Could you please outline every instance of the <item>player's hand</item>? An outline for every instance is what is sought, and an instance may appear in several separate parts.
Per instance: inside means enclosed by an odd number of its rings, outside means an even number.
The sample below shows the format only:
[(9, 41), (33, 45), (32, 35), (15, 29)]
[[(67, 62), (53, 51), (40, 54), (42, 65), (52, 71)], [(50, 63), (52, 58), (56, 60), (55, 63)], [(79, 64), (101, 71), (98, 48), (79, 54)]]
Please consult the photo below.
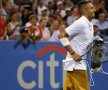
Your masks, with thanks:
[(76, 53), (75, 52), (72, 56), (72, 58), (76, 61), (80, 61), (81, 60), (81, 56)]

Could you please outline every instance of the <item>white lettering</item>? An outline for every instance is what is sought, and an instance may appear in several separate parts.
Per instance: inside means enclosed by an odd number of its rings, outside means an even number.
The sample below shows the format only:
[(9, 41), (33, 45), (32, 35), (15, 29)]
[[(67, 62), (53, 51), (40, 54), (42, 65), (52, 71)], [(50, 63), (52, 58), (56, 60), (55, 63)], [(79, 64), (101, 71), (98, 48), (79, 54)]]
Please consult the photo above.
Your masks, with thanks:
[[(17, 79), (21, 87), (27, 90), (28, 88), (30, 90), (36, 87), (37, 84), (38, 86), (37, 88), (42, 89), (44, 88), (44, 83), (46, 82), (42, 80), (44, 80), (44, 62), (41, 60), (39, 60), (37, 64), (31, 60), (27, 60), (25, 61), (24, 61), (19, 65), (17, 73)], [(50, 71), (50, 76), (48, 80), (50, 80), (50, 84), (52, 88), (57, 88), (55, 89), (59, 88), (60, 82), (55, 82), (55, 78), (56, 80), (55, 75), (55, 68), (58, 67), (59, 67), (59, 61), (55, 61), (55, 54), (51, 54), (50, 56), (50, 60), (46, 61), (47, 67), (45, 67), (50, 69), (49, 73)], [(38, 80), (37, 82), (33, 80), (32, 81), (28, 83), (29, 82), (24, 81), (23, 76), (24, 78), (23, 73), (23, 71), (28, 67), (33, 68), (31, 69), (36, 69), (36, 65), (38, 69), (39, 70), (35, 72), (38, 72)], [(37, 83), (38, 81), (38, 84)]]
[(39, 66), (38, 75), (39, 79), (38, 77), (39, 85), (38, 83), (39, 86), (37, 87), (42, 88), (43, 88), (43, 74), (44, 76), (43, 72), (44, 74), (43, 65), (43, 61), (39, 61), (39, 65), (38, 68)]
[(52, 88), (58, 88), (60, 83), (58, 82), (59, 83), (55, 83), (55, 67), (58, 67), (59, 65), (58, 61), (55, 61), (55, 54), (51, 54), (53, 55), (50, 55), (50, 61), (47, 61), (47, 66), (51, 67), (50, 68), (50, 83)]
[(30, 83), (26, 83), (23, 79), (23, 72), (26, 67), (30, 67), (34, 69), (35, 69), (36, 65), (32, 60), (28, 60), (26, 61), (25, 61), (22, 63), (20, 65), (17, 72), (17, 78), (20, 85), (25, 89), (31, 89), (35, 87), (36, 85), (35, 81), (34, 80)]

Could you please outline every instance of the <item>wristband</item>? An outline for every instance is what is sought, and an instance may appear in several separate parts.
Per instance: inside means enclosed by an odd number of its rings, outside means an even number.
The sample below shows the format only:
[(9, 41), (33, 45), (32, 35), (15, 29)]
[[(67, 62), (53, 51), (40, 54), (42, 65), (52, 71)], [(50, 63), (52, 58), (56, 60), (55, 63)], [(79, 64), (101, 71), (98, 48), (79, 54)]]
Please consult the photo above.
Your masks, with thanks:
[(69, 38), (63, 37), (65, 38), (61, 38), (60, 41), (61, 43), (64, 47), (70, 44), (69, 40), (67, 39)]

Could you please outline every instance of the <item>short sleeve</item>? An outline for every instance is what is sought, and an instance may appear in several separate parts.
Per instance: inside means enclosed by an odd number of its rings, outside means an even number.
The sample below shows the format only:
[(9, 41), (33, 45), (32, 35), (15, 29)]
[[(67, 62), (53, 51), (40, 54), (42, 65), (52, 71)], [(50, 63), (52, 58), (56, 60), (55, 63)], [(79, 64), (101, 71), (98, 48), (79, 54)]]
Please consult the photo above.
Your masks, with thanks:
[(70, 25), (70, 26), (65, 29), (65, 30), (69, 36), (75, 36), (81, 33), (82, 30), (80, 30), (84, 27), (81, 25), (82, 24), (77, 21), (74, 21), (73, 24)]

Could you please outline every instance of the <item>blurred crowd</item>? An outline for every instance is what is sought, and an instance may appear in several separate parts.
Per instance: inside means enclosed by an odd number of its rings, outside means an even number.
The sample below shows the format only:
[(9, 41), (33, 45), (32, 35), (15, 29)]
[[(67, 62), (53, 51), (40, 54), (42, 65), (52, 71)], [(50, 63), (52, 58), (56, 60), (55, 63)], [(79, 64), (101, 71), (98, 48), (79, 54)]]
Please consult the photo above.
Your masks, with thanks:
[[(79, 10), (78, 5), (81, 0), (0, 0), (0, 40), (18, 40), (23, 43), (27, 41), (27, 40), (33, 43), (37, 40), (44, 41), (58, 41), (57, 35), (61, 32), (68, 26), (70, 25), (81, 16)], [(90, 0), (93, 4), (96, 10), (95, 17), (92, 21), (98, 30), (98, 34), (103, 38), (106, 39), (104, 38), (108, 37), (108, 0)]]

